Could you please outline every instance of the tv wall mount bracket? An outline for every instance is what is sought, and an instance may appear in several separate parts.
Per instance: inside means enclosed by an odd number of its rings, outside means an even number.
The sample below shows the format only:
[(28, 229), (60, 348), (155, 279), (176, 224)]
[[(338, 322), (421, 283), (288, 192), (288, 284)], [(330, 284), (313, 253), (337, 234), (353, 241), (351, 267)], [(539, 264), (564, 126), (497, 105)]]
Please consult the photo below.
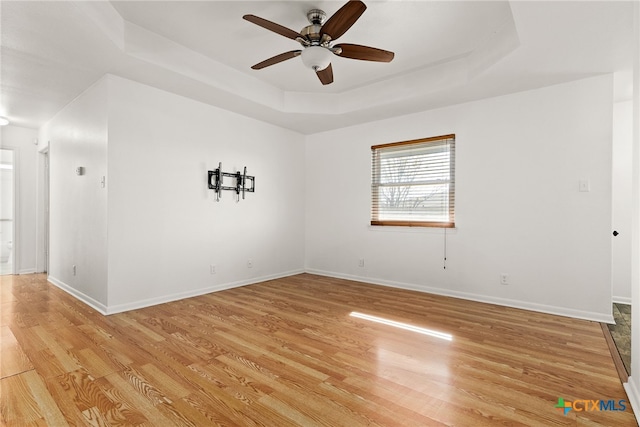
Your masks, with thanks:
[[(240, 194), (242, 194), (242, 199), (245, 199), (245, 192), (255, 192), (255, 176), (247, 176), (247, 169), (245, 165), (243, 173), (239, 172), (231, 173), (222, 171), (222, 164), (220, 161), (218, 168), (212, 171), (208, 171), (208, 188), (214, 190), (215, 192), (216, 201), (219, 201), (222, 195), (223, 190), (235, 191), (237, 197), (236, 201), (240, 201)], [(224, 185), (224, 177), (235, 179), (235, 185), (233, 186)]]

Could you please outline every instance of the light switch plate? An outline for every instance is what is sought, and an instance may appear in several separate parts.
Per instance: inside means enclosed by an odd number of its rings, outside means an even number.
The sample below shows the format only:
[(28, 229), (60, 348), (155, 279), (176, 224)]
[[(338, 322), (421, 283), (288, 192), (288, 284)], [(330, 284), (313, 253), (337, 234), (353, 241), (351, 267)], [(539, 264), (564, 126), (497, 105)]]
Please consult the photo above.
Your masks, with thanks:
[(582, 192), (589, 192), (590, 190), (590, 181), (587, 179), (581, 179), (579, 182), (579, 191)]

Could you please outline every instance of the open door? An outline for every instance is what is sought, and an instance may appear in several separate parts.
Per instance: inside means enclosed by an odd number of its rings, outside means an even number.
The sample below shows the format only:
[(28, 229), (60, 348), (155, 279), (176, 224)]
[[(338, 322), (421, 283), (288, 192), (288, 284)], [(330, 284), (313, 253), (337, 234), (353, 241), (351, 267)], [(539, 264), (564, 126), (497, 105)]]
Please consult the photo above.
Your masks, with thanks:
[(0, 274), (3, 275), (15, 274), (15, 268), (16, 264), (15, 259), (15, 211), (16, 213), (15, 204), (15, 155), (13, 149), (2, 148), (0, 151), (0, 213)]

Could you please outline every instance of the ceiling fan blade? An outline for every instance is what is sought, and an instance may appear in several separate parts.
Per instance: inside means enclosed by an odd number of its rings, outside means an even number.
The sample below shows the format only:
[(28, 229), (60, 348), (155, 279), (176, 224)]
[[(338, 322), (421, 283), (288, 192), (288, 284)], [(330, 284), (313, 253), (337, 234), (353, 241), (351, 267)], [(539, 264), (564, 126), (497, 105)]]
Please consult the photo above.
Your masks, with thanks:
[(322, 70), (316, 71), (316, 74), (324, 86), (333, 82), (333, 73), (331, 64), (329, 64), (326, 68)]
[(394, 53), (389, 51), (371, 47), (353, 44), (338, 44), (333, 47), (342, 49), (342, 53), (336, 54), (341, 57), (362, 60), (380, 62), (391, 62), (394, 57)]
[(243, 16), (243, 20), (244, 19), (257, 25), (281, 35), (294, 40), (302, 36), (297, 32), (268, 20), (258, 17), (254, 15), (249, 14)]
[(252, 66), (251, 69), (257, 70), (279, 63), (284, 61), (298, 56), (301, 54), (301, 50), (294, 50), (277, 55), (261, 62)]
[(366, 5), (361, 0), (350, 0), (344, 5), (332, 16), (328, 19), (321, 29), (320, 36), (328, 35), (333, 40), (335, 40), (344, 34), (358, 19), (362, 15), (366, 9)]

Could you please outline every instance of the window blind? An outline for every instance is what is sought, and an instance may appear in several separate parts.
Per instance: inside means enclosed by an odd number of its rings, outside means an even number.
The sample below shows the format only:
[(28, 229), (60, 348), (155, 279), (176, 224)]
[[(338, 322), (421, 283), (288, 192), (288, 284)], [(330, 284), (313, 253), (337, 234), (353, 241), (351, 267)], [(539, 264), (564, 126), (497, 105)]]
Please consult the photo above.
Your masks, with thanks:
[(372, 146), (372, 198), (371, 225), (423, 226), (428, 227), (454, 227), (455, 185), (455, 134), (436, 137)]

